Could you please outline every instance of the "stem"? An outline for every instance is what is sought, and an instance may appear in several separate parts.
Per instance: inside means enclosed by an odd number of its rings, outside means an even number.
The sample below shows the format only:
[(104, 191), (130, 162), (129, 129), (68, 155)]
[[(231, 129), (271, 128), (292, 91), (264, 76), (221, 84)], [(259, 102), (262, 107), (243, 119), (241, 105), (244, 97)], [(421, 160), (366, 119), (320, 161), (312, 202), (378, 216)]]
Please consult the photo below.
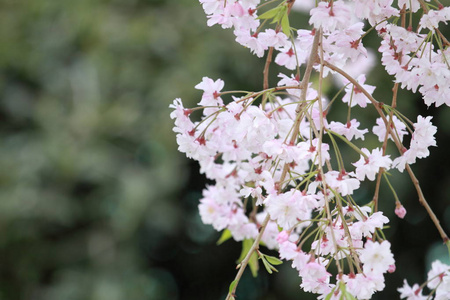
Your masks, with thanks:
[(424, 206), (433, 222), (437, 228), (442, 239), (445, 244), (449, 247), (449, 252), (450, 250), (450, 240), (448, 237), (440, 224), (440, 222), (434, 213), (426, 200), (420, 187), (419, 182), (411, 168), (407, 163), (406, 166), (406, 170), (407, 170), (416, 189), (419, 199), (419, 203), (420, 203)]
[(255, 240), (252, 246), (244, 259), (240, 264), (239, 270), (235, 278), (236, 283), (233, 288), (231, 292), (229, 292), (225, 300), (229, 300), (233, 298), (238, 284), (253, 253), (253, 252), (259, 248), (259, 243), (261, 239), (267, 225), (270, 219), (270, 215), (268, 214), (267, 214), (262, 224), (261, 225), (258, 235)]
[[(322, 93), (323, 71), (324, 65), (323, 52), (322, 35), (322, 29), (320, 28), (316, 34), (320, 36), (320, 41), (319, 45), (320, 53), (319, 57), (320, 61), (320, 71), (319, 80), (318, 97), (319, 115), (320, 125), (318, 147), (317, 151), (318, 153), (318, 162), (317, 166), (322, 180), (323, 192), (327, 217), (333, 243), (335, 247), (335, 262), (340, 277), (343, 273), (338, 257), (339, 249), (333, 226), (332, 218), (327, 192), (327, 186), (322, 165), (322, 151), (321, 151), (323, 139), (324, 127), (325, 129), (324, 121), (322, 101)], [(342, 209), (336, 201), (336, 205), (338, 212)], [(332, 10), (332, 7), (329, 9)]]

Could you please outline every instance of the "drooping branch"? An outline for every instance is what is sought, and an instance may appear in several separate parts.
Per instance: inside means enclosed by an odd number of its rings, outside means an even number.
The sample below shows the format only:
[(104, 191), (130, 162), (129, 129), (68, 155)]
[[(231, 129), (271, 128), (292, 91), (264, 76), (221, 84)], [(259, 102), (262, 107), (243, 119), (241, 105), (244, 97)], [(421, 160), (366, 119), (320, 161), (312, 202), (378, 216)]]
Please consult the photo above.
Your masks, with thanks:
[[(400, 142), (381, 109), (382, 103), (373, 98), (373, 96), (369, 93), (351, 76), (341, 69), (325, 61), (324, 64), (325, 66), (338, 73), (347, 79), (359, 89), (371, 102), (379, 114), (385, 124), (387, 130), (391, 135), (401, 155), (405, 146)], [(441, 225), (440, 222), (432, 210), (425, 198), (422, 191), (418, 181), (415, 175), (410, 166), (406, 163), (406, 168), (414, 186), (415, 186), (419, 199), (419, 201), (425, 208), (430, 217), (438, 231), (444, 243), (450, 248), (450, 241), (447, 235)]]

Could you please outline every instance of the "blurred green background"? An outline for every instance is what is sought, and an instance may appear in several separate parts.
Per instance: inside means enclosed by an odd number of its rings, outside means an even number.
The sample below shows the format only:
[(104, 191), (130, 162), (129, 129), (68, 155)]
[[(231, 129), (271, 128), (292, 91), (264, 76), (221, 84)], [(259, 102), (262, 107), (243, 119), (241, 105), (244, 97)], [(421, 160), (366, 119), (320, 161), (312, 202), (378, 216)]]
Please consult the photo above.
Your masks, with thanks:
[[(234, 265), (240, 251), (240, 245), (229, 241), (218, 248), (215, 244), (219, 234), (201, 223), (197, 210), (197, 204), (206, 181), (198, 172), (198, 165), (178, 153), (168, 107), (175, 97), (181, 97), (187, 107), (195, 106), (202, 93), (193, 87), (205, 76), (225, 79), (227, 90), (236, 89), (257, 90), (261, 88), (263, 62), (235, 43), (232, 31), (206, 27), (206, 18), (197, 0), (2, 0), (0, 6), (0, 300), (54, 300), (223, 299), (235, 274)], [(398, 263), (396, 273), (387, 276), (388, 289), (374, 299), (398, 298), (395, 290), (406, 276), (411, 282), (422, 282), (429, 259), (445, 255), (437, 232), (418, 203), (413, 187), (405, 174), (393, 182), (409, 213), (404, 221), (398, 221), (393, 214), (394, 202), (389, 191), (382, 191), (384, 206), (393, 223), (388, 231)], [(431, 158), (415, 166), (427, 197), (449, 232), (450, 226), (450, 182), (448, 152), (450, 137), (450, 113), (448, 108), (426, 110), (420, 100), (402, 92), (401, 109), (412, 116), (420, 111), (435, 115), (435, 122), (440, 125), (437, 148), (433, 149)], [(238, 291), (239, 299), (314, 299), (300, 294), (298, 275), (285, 264), (280, 274), (269, 276), (262, 271), (256, 280), (246, 273)], [(390, 87), (392, 80), (378, 67), (367, 83), (384, 82)], [(376, 97), (390, 99), (390, 90), (377, 89)], [(297, 19), (305, 21), (304, 15), (294, 13)], [(371, 199), (368, 190), (361, 198)], [(367, 121), (366, 127), (373, 127), (373, 121)], [(373, 46), (378, 39), (373, 35)]]

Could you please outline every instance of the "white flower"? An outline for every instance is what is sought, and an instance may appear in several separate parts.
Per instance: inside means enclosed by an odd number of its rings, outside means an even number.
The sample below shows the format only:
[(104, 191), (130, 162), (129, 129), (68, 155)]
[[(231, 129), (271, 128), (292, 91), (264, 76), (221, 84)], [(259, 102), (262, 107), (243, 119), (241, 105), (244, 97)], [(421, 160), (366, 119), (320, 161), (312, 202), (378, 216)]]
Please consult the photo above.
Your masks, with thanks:
[(427, 299), (427, 297), (422, 295), (422, 290), (417, 283), (412, 286), (414, 287), (410, 287), (405, 278), (403, 287), (396, 289), (401, 293), (400, 297), (401, 299), (405, 298), (408, 300), (423, 300)]
[(328, 284), (331, 276), (331, 274), (327, 272), (325, 267), (321, 264), (315, 261), (314, 262), (310, 262), (305, 265), (300, 271), (300, 275), (302, 278), (302, 282), (301, 287), (307, 292), (319, 293), (323, 293), (323, 290), (329, 288)]
[(441, 285), (439, 285), (436, 291), (436, 293), (435, 300), (446, 300), (450, 299), (450, 275), (448, 271), (445, 276), (443, 278)]
[(431, 290), (436, 288), (439, 284), (441, 284), (444, 277), (444, 275), (448, 277), (450, 276), (450, 266), (443, 263), (437, 260), (432, 263), (432, 265), (431, 269), (428, 273), (427, 276), (428, 280), (427, 287), (431, 289)]
[(363, 249), (361, 250), (360, 259), (363, 264), (364, 272), (372, 271), (375, 273), (385, 273), (389, 268), (389, 266), (395, 264), (395, 261), (392, 253), (390, 249), (390, 244), (388, 241), (384, 241), (381, 243), (375, 242), (368, 240), (365, 244)]
[(354, 138), (364, 140), (364, 134), (368, 132), (368, 130), (366, 129), (358, 129), (358, 128), (360, 124), (356, 119), (353, 119), (345, 124), (338, 122), (331, 121), (329, 125), (329, 128), (333, 131), (339, 134), (344, 136), (350, 141)]
[[(355, 86), (351, 85), (349, 85), (345, 88), (346, 93), (342, 99), (343, 102), (349, 104), (349, 106), (353, 107), (357, 105), (357, 104), (362, 107), (365, 108), (370, 101), (366, 96), (360, 89)], [(374, 92), (375, 88), (374, 86), (364, 84), (366, 79), (364, 74), (362, 74), (358, 76), (357, 81), (370, 95)]]
[(353, 172), (343, 174), (342, 172), (334, 171), (330, 171), (325, 174), (325, 178), (326, 182), (330, 187), (338, 192), (343, 196), (349, 195), (353, 194), (353, 191), (359, 188), (360, 184), (359, 180), (355, 178)]
[(351, 11), (347, 4), (343, 1), (334, 1), (332, 6), (326, 2), (319, 2), (317, 7), (310, 10), (311, 17), (308, 24), (313, 24), (315, 28), (319, 29), (321, 26), (325, 31), (332, 32), (336, 29), (344, 29), (350, 26), (352, 20), (351, 15)]
[[(398, 136), (399, 140), (402, 141), (404, 135), (407, 135), (406, 126), (404, 123), (395, 116), (394, 115), (392, 121), (394, 129), (394, 133)], [(376, 123), (377, 125), (374, 126), (372, 130), (374, 134), (378, 136), (378, 140), (383, 143), (386, 133), (386, 126), (384, 122), (381, 118), (377, 118)], [(389, 135), (389, 139), (393, 140), (392, 139), (391, 135)], [(389, 123), (389, 118), (387, 118), (387, 119)]]
[[(388, 223), (389, 219), (385, 216), (384, 216), (382, 212), (377, 212), (373, 213), (370, 217), (362, 217), (354, 211), (354, 216), (358, 219), (360, 219), (360, 221), (353, 223), (350, 229), (351, 235), (353, 239), (360, 239), (363, 237), (369, 237), (375, 232), (376, 228), (382, 228), (384, 224)], [(362, 214), (366, 213), (361, 208)]]
[(377, 148), (370, 153), (368, 149), (362, 148), (362, 152), (367, 155), (367, 159), (362, 156), (362, 154), (360, 160), (353, 164), (356, 168), (356, 176), (360, 181), (364, 180), (366, 176), (371, 181), (375, 180), (375, 176), (378, 172), (380, 168), (389, 169), (393, 161), (389, 157), (389, 155), (383, 156), (381, 149)]

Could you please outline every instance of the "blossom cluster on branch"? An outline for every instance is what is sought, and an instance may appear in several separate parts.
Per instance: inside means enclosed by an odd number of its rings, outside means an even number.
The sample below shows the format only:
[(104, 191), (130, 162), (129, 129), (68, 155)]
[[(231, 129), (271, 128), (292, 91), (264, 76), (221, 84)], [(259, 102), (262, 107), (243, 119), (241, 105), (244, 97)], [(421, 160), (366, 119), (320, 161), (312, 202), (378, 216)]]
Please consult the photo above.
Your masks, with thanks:
[[(381, 183), (387, 184), (393, 192), (396, 215), (403, 219), (406, 212), (389, 180), (388, 171), (394, 168), (401, 172), (406, 169), (417, 189), (419, 198), (435, 223), (444, 242), (450, 248), (450, 241), (424, 198), (410, 165), (430, 154), (429, 147), (436, 146), (435, 134), (437, 130), (430, 116), (417, 116), (413, 122), (397, 110), (397, 93), (399, 89), (407, 89), (421, 94), (426, 105), (450, 105), (450, 44), (439, 30), (439, 25), (450, 20), (450, 8), (420, 0), (398, 1), (398, 7), (390, 0), (322, 1), (308, 8), (310, 28), (295, 29), (290, 26), (290, 12), (297, 7), (295, 0), (200, 0), (208, 19), (207, 24), (233, 29), (237, 41), (258, 57), (266, 56), (262, 89), (258, 91), (226, 91), (224, 80), (205, 77), (194, 87), (204, 92), (196, 108), (185, 108), (180, 98), (170, 104), (179, 151), (198, 161), (202, 172), (216, 184), (205, 187), (199, 208), (202, 221), (223, 232), (222, 240), (232, 237), (235, 241), (251, 241), (251, 247), (244, 247), (245, 257), (239, 265), (239, 271), (226, 299), (234, 299), (239, 279), (248, 264), (254, 272), (258, 267), (258, 257), (269, 272), (276, 270), (275, 265), (282, 261), (259, 252), (259, 244), (279, 251), (279, 258), (290, 261), (302, 280), (301, 287), (304, 291), (318, 294), (318, 299), (370, 299), (374, 293), (385, 288), (384, 273), (395, 271), (395, 260), (382, 230), (389, 220), (378, 208), (378, 195)], [(389, 74), (394, 76), (392, 104), (378, 102), (373, 96), (376, 86), (367, 83), (367, 74), (374, 57), (364, 46), (363, 40), (371, 30), (376, 31), (380, 39), (381, 63)], [(436, 262), (429, 276), (428, 286), (437, 299), (450, 299), (449, 266)], [(355, 200), (353, 196), (365, 180), (376, 182), (373, 200), (363, 205)], [(353, 109), (358, 107), (372, 110), (375, 115), (372, 128), (361, 128)], [(278, 74), (278, 84), (273, 87), (267, 86), (271, 60), (288, 71)], [(334, 106), (346, 106), (348, 113), (339, 120), (328, 120), (328, 113)], [(342, 87), (338, 94), (326, 95), (322, 82), (330, 78)], [(360, 146), (367, 135), (378, 137), (380, 145), (372, 150)], [(417, 287), (410, 288), (406, 281), (400, 296), (409, 299), (418, 299)], [(345, 161), (341, 151), (354, 151), (360, 160)], [(201, 112), (201, 121), (192, 122), (190, 115)], [(420, 20), (414, 24), (413, 15), (420, 15)], [(409, 145), (403, 144), (404, 137), (409, 135)], [(336, 271), (332, 275), (331, 264)]]

